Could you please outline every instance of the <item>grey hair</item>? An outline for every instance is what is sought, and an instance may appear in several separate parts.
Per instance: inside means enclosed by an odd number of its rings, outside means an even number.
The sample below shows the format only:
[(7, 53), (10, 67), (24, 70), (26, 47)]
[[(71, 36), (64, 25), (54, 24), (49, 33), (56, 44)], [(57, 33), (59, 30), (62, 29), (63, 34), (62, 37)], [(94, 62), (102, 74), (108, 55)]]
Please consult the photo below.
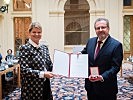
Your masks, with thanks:
[(32, 22), (29, 26), (29, 27), (28, 31), (31, 32), (33, 28), (40, 28), (38, 29), (42, 30), (42, 27), (40, 23), (38, 22)]
[(109, 28), (109, 20), (105, 18), (100, 18), (96, 19), (96, 20), (94, 24), (94, 28), (96, 28), (96, 23), (100, 21), (105, 21), (108, 28)]

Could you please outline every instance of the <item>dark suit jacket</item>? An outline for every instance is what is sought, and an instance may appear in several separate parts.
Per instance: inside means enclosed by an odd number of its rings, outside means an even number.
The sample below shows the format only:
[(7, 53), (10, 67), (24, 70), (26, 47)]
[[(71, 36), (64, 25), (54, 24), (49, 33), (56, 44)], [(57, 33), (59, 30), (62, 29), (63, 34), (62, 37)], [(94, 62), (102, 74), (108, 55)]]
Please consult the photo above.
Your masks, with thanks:
[[(98, 55), (97, 56), (95, 60), (94, 59), (95, 48), (96, 46), (97, 41), (97, 37), (92, 38), (88, 40), (88, 42), (86, 46), (82, 52), (84, 54), (88, 54), (89, 60), (89, 67), (93, 67), (98, 66), (99, 70), (99, 74), (103, 76), (104, 82), (99, 81), (97, 82), (90, 82), (87, 77), (85, 80), (85, 89), (89, 92), (93, 92), (98, 95), (104, 96), (105, 95), (114, 95), (118, 93), (117, 80), (117, 74), (119, 71), (122, 63), (123, 57), (123, 51), (122, 44), (110, 36), (109, 36), (105, 42), (100, 50)], [(89, 74), (90, 76), (90, 73)]]

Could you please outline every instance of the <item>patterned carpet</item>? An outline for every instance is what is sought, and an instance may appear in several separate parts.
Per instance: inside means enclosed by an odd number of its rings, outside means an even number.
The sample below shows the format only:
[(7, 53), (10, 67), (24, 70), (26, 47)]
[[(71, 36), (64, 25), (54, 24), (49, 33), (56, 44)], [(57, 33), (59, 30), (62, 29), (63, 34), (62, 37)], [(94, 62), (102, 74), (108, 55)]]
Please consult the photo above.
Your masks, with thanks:
[[(59, 78), (55, 78), (51, 79), (51, 86), (53, 94), (54, 100), (87, 100), (86, 91), (84, 89), (84, 79), (80, 78), (71, 78), (61, 77)], [(117, 100), (133, 100), (133, 82), (132, 84), (128, 81), (126, 77), (130, 77), (131, 75), (133, 78), (133, 71), (128, 69), (129, 70), (125, 70), (124, 68), (123, 72), (123, 76), (122, 79), (118, 73), (118, 84), (119, 90), (117, 98)], [(13, 92), (6, 96), (3, 100), (19, 100), (20, 98), (21, 89), (20, 88), (16, 88)]]

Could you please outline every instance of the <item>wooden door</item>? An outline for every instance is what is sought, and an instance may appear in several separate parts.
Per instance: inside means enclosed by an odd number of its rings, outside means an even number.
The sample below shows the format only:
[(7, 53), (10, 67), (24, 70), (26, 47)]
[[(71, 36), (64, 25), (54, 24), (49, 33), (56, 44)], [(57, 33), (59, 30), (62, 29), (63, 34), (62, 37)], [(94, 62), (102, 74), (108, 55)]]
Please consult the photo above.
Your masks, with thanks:
[(29, 17), (15, 17), (14, 20), (14, 47), (16, 57), (19, 50), (20, 45), (22, 45), (26, 43), (28, 39), (28, 31), (29, 25), (31, 22), (31, 18)]

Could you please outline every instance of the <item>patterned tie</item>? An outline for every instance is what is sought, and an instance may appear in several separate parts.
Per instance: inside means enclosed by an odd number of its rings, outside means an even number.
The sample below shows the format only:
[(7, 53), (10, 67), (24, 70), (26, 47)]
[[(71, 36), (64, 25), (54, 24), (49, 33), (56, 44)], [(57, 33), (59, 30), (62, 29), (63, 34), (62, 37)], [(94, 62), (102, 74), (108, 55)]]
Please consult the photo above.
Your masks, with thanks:
[(98, 41), (98, 45), (95, 52), (94, 59), (96, 58), (100, 50), (100, 46), (102, 42), (103, 41)]

